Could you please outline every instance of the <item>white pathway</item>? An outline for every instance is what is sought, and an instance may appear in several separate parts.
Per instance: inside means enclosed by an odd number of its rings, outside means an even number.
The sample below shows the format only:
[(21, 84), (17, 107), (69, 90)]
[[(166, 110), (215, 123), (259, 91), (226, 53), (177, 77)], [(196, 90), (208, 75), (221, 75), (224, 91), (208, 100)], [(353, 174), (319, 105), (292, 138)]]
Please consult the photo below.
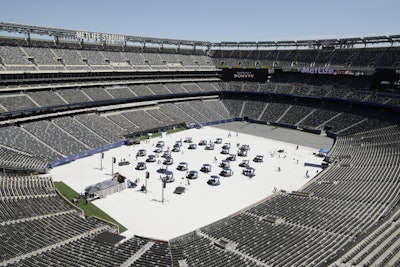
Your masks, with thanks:
[[(124, 146), (106, 152), (100, 169), (100, 154), (78, 160), (51, 170), (51, 175), (55, 181), (63, 181), (78, 192), (83, 192), (85, 187), (111, 178), (112, 166), (112, 157), (116, 157), (117, 164), (122, 159), (129, 160), (132, 164), (125, 166), (113, 165), (113, 171), (122, 174), (132, 181), (139, 179), (139, 186), (93, 201), (96, 205), (129, 229), (122, 234), (128, 237), (135, 235), (164, 240), (168, 240), (184, 234), (228, 216), (261, 200), (272, 194), (274, 189), (290, 191), (299, 189), (322, 169), (314, 167), (304, 167), (305, 162), (317, 164), (321, 164), (322, 158), (313, 155), (318, 150), (301, 146), (296, 150), (296, 144), (284, 143), (264, 138), (233, 132), (229, 138), (229, 131), (210, 127), (205, 127), (201, 129), (192, 129), (169, 135), (164, 139), (160, 137), (151, 139), (148, 143), (143, 142), (139, 145), (133, 146)], [(169, 183), (164, 191), (165, 200), (162, 204), (162, 183), (160, 179), (160, 174), (155, 171), (163, 166), (156, 163), (148, 163), (147, 167), (150, 174), (148, 181), (148, 193), (140, 192), (140, 186), (145, 183), (145, 171), (135, 171), (136, 162), (144, 161), (148, 157), (140, 157), (136, 160), (136, 152), (140, 149), (146, 149), (147, 154), (154, 154), (155, 145), (159, 140), (165, 140), (166, 146), (172, 149), (175, 142), (190, 136), (196, 144), (202, 139), (215, 141), (216, 138), (222, 138), (224, 143), (231, 142), (231, 152), (237, 153), (237, 143), (250, 145), (250, 150), (246, 158), (238, 157), (236, 161), (230, 164), (235, 175), (228, 177), (221, 177), (221, 186), (211, 186), (206, 183), (211, 175), (218, 175), (221, 169), (218, 165), (227, 155), (220, 154), (222, 145), (215, 145), (215, 151), (205, 151), (203, 146), (198, 146), (196, 150), (187, 150), (189, 144), (183, 143), (183, 152), (171, 152), (175, 163), (167, 168), (174, 173), (175, 182)], [(189, 170), (200, 170), (202, 164), (207, 163), (212, 165), (212, 171), (208, 174), (200, 172), (198, 180), (190, 180), (190, 185), (185, 177), (186, 173), (175, 169), (181, 161), (188, 162)], [(250, 178), (242, 175), (242, 168), (237, 165), (244, 159), (250, 159), (250, 165), (256, 169), (254, 178)], [(186, 187), (186, 192), (180, 195), (172, 193), (178, 185)], [(251, 160), (258, 154), (264, 155), (264, 163), (255, 163)], [(282, 148), (285, 153), (276, 153)], [(306, 179), (307, 170), (311, 177)], [(218, 162), (213, 162), (215, 156)], [(277, 171), (280, 166), (281, 172)]]

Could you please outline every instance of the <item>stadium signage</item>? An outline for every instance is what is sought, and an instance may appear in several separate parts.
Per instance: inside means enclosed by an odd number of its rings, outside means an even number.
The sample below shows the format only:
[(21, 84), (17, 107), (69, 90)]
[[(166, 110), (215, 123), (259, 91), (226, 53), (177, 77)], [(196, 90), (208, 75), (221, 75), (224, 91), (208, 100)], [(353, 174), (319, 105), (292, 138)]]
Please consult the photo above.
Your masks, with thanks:
[(76, 38), (80, 39), (91, 40), (99, 42), (110, 42), (121, 43), (125, 42), (125, 37), (124, 35), (112, 34), (102, 33), (90, 32), (80, 31), (76, 31)]
[(223, 68), (222, 71), (222, 80), (225, 81), (236, 81), (257, 82), (266, 82), (268, 78), (268, 69), (260, 68), (261, 69), (253, 68)]
[(254, 74), (250, 72), (238, 72), (234, 74), (234, 78), (237, 79), (252, 79), (254, 78)]
[(334, 72), (335, 71), (331, 68), (321, 67), (304, 67), (303, 66), (302, 73), (313, 74), (333, 74)]

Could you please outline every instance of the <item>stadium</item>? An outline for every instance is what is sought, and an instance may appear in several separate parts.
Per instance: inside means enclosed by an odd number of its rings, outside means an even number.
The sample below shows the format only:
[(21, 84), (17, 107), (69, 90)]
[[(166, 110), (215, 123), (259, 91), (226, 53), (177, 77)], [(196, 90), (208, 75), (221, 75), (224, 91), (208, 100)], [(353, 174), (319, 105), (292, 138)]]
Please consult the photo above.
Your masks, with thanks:
[[(2, 174), (0, 179), (1, 217), (0, 266), (178, 266), (400, 266), (399, 228), (400, 205), (400, 35), (293, 41), (233, 42), (213, 42), (143, 37), (0, 22), (0, 116), (1, 120), (0, 145)], [(132, 232), (127, 238), (116, 223), (93, 216), (88, 216), (55, 186), (56, 171), (81, 181), (87, 177), (77, 178), (79, 173), (86, 174), (85, 168), (105, 167), (104, 177), (117, 177), (119, 184), (106, 192), (105, 200), (125, 194), (138, 195), (137, 189), (145, 182), (152, 183), (158, 173), (164, 174), (163, 186), (170, 190), (183, 183), (166, 168), (171, 156), (156, 168), (156, 163), (136, 164), (139, 148), (153, 151), (160, 140), (168, 144), (159, 151), (171, 154), (170, 148), (178, 149), (174, 169), (201, 171), (195, 162), (199, 154), (191, 161), (188, 143), (200, 154), (200, 143), (204, 139), (206, 147), (215, 148), (218, 162), (200, 162), (206, 170), (219, 163), (235, 165), (234, 174), (241, 171), (234, 160), (223, 160), (219, 149), (225, 144), (237, 148), (256, 140), (256, 131), (267, 135), (278, 132), (270, 146), (273, 151), (258, 152), (258, 143), (251, 143), (247, 159), (253, 163), (242, 171), (252, 177), (245, 182), (255, 183), (268, 173), (268, 163), (277, 160), (282, 181), (286, 170), (280, 163), (321, 137), (330, 146), (317, 157), (299, 156), (290, 160), (292, 168), (300, 161), (299, 167), (318, 165), (318, 171), (308, 178), (308, 169), (296, 169), (303, 177), (299, 184), (283, 185), (273, 189), (274, 184), (270, 184), (260, 199), (243, 202), (241, 208), (218, 213), (212, 221), (165, 238)], [(180, 196), (172, 193), (165, 198), (172, 202), (164, 204), (164, 196), (153, 201), (159, 207), (172, 206), (173, 197), (184, 198), (197, 190), (195, 184), (202, 179), (202, 196), (215, 189), (221, 192), (230, 177), (218, 177), (206, 184), (206, 173), (198, 179), (186, 180), (180, 190), (189, 189)], [(118, 209), (133, 213), (132, 203), (118, 202)], [(141, 175), (139, 183), (130, 175), (136, 171)], [(89, 159), (96, 163), (74, 165)], [(257, 165), (256, 159), (265, 161), (266, 165)], [(87, 178), (87, 184), (99, 182)], [(253, 191), (245, 192), (245, 196), (251, 197)], [(79, 187), (69, 184), (80, 194)], [(148, 172), (140, 169), (147, 166)], [(98, 190), (94, 197), (101, 196)]]

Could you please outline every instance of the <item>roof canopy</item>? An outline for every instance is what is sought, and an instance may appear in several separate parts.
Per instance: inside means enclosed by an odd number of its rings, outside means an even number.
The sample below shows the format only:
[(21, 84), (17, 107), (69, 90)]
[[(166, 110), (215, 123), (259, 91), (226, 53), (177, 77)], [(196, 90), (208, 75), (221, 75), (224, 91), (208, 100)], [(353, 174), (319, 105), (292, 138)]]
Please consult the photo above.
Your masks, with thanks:
[(81, 42), (85, 41), (99, 43), (113, 43), (125, 45), (128, 42), (135, 43), (139, 43), (143, 45), (150, 44), (158, 45), (162, 47), (166, 45), (178, 47), (185, 46), (194, 47), (204, 47), (215, 50), (226, 48), (230, 49), (235, 48), (239, 49), (244, 48), (257, 49), (261, 48), (308, 47), (318, 48), (331, 47), (352, 47), (356, 45), (365, 45), (387, 44), (400, 43), (400, 35), (375, 36), (369, 37), (342, 38), (336, 39), (299, 40), (275, 41), (226, 41), (214, 43), (206, 41), (185, 40), (136, 36), (116, 34), (95, 32), (80, 30), (62, 29), (13, 23), (5, 22), (0, 22), (0, 31), (16, 34), (23, 34), (29, 39), (31, 34), (52, 37), (56, 40), (64, 40)]

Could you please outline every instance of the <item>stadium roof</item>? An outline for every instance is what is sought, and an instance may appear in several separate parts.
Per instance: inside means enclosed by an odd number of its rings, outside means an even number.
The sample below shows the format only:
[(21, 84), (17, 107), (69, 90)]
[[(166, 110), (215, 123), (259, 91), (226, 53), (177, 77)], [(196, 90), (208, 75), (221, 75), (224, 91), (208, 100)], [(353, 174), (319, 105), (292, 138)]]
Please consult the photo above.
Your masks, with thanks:
[(64, 39), (80, 41), (80, 39), (87, 37), (87, 39), (97, 39), (100, 41), (118, 42), (123, 43), (127, 42), (140, 43), (150, 43), (164, 45), (162, 44), (181, 46), (179, 45), (196, 46), (210, 46), (210, 42), (200, 41), (186, 40), (172, 39), (160, 38), (144, 37), (124, 35), (115, 34), (101, 33), (89, 32), (80, 30), (60, 29), (48, 27), (36, 26), (19, 24), (3, 22), (0, 22), (0, 31), (4, 31), (12, 33), (26, 34), (27, 35), (34, 34), (52, 36), (59, 39)]
[(212, 43), (211, 46), (220, 48), (225, 47), (236, 47), (240, 48), (247, 47), (255, 47), (259, 48), (264, 47), (341, 47), (345, 46), (366, 45), (379, 44), (384, 43), (391, 44), (400, 42), (400, 35), (391, 35), (387, 36), (364, 37), (352, 38), (331, 39), (311, 40), (299, 40), (277, 41), (269, 41), (247, 42), (228, 42)]
[(147, 37), (92, 32), (77, 30), (61, 29), (4, 22), (0, 22), (0, 31), (19, 34), (25, 34), (29, 39), (31, 34), (45, 35), (59, 39), (63, 39), (77, 41), (85, 41), (85, 39), (89, 41), (111, 43), (116, 43), (127, 44), (125, 42), (140, 43), (144, 45), (148, 43), (159, 45), (170, 45), (179, 47), (182, 45), (195, 47), (200, 46), (214, 49), (231, 48), (255, 48), (253, 49), (272, 47), (312, 47), (316, 48), (331, 47), (351, 47), (359, 45), (366, 45), (387, 44), (392, 45), (395, 43), (400, 43), (400, 35), (377, 36), (367, 37), (345, 38), (336, 39), (302, 40), (272, 41), (237, 42), (232, 41), (213, 43), (206, 41), (185, 40)]

